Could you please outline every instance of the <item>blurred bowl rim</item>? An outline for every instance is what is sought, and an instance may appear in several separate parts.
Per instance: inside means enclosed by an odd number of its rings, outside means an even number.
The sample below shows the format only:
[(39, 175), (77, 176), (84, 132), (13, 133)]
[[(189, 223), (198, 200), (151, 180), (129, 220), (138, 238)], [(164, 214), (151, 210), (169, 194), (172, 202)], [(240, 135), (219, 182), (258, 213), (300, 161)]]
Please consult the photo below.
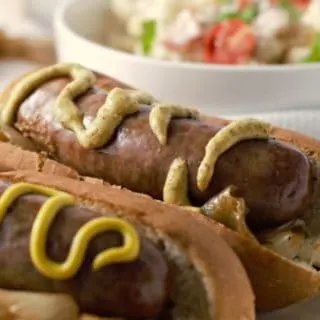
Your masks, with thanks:
[[(66, 20), (65, 16), (70, 5), (79, 1), (80, 0), (60, 0), (55, 11), (54, 18), (54, 22), (59, 28), (63, 27), (64, 30), (73, 36), (86, 41), (91, 45), (100, 50), (106, 50), (114, 54), (119, 55), (136, 63), (150, 65), (157, 65), (162, 68), (171, 68), (178, 69), (197, 70), (203, 72), (222, 72), (257, 73), (262, 72), (266, 73), (283, 72), (289, 72), (291, 73), (300, 72), (317, 69), (320, 71), (320, 63), (293, 64), (273, 65), (253, 65), (255, 64), (250, 65), (246, 64), (242, 65), (229, 65), (209, 64), (193, 62), (163, 60), (146, 56), (141, 56), (116, 49), (110, 46), (101, 44), (83, 36), (78, 33), (71, 28)], [(108, 0), (105, 0), (106, 6), (107, 9), (107, 5)]]

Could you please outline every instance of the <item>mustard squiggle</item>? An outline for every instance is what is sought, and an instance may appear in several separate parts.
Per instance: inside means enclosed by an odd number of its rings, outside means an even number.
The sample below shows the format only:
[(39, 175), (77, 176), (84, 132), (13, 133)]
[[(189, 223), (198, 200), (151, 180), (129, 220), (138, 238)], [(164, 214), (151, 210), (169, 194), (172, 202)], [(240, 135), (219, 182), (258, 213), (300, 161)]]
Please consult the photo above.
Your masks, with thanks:
[(57, 64), (57, 65), (46, 67), (24, 78), (13, 88), (8, 100), (2, 108), (0, 119), (2, 125), (11, 126), (14, 122), (16, 110), (26, 97), (34, 90), (43, 83), (58, 77), (69, 76), (73, 79), (61, 92), (56, 101), (55, 108), (55, 117), (66, 129), (70, 129), (75, 133), (80, 144), (86, 148), (97, 148), (102, 146), (107, 143), (114, 133), (116, 129), (126, 116), (136, 113), (139, 109), (139, 105), (144, 103), (149, 104), (152, 99), (149, 95), (139, 93), (132, 90), (126, 90), (119, 88), (115, 88), (111, 90), (105, 102), (101, 107), (92, 123), (86, 129), (83, 123), (82, 115), (72, 100), (84, 93), (95, 83), (96, 79), (95, 75), (90, 71), (77, 64)]
[(183, 206), (189, 206), (190, 202), (188, 198), (188, 170), (186, 162), (180, 158), (176, 158), (172, 163), (167, 174), (167, 177), (163, 189), (163, 202)]
[(224, 127), (215, 135), (210, 139), (205, 148), (205, 154), (198, 169), (197, 176), (197, 186), (200, 191), (205, 191), (208, 187), (213, 176), (216, 162), (222, 154), (238, 143), (245, 140), (260, 139), (268, 139), (272, 128), (270, 124), (260, 120), (254, 119), (246, 118), (244, 119), (236, 120)]
[(150, 112), (149, 119), (149, 123), (152, 130), (161, 144), (161, 145), (165, 145), (167, 142), (167, 133), (168, 127), (172, 118), (192, 118), (197, 119), (199, 116), (199, 112), (196, 110), (188, 108), (183, 108), (179, 106), (175, 105), (169, 105), (165, 104), (153, 103), (153, 107)]
[(16, 183), (7, 188), (0, 199), (0, 223), (2, 222), (10, 206), (18, 197), (30, 193), (38, 193), (50, 197), (41, 207), (32, 227), (29, 246), (31, 259), (35, 267), (39, 272), (48, 277), (59, 280), (64, 280), (73, 277), (79, 270), (85, 257), (86, 250), (90, 242), (96, 235), (108, 230), (112, 230), (119, 231), (123, 236), (124, 240), (124, 244), (120, 247), (108, 249), (98, 254), (94, 259), (92, 265), (94, 272), (112, 263), (130, 262), (138, 256), (140, 248), (140, 242), (139, 237), (135, 230), (130, 224), (119, 218), (112, 218), (102, 217), (90, 221), (80, 228), (73, 239), (68, 256), (65, 261), (61, 263), (57, 263), (49, 259), (46, 254), (46, 240), (49, 228), (52, 222), (55, 217), (63, 207), (75, 204), (75, 199), (70, 194), (53, 189), (33, 184), (25, 183)]
[[(71, 76), (73, 80), (60, 93), (56, 102), (56, 119), (66, 128), (71, 130), (75, 133), (80, 144), (85, 148), (97, 148), (106, 144), (111, 138), (117, 128), (127, 115), (131, 115), (139, 111), (139, 104), (146, 104), (152, 107), (149, 116), (150, 128), (162, 146), (167, 143), (167, 132), (169, 124), (172, 118), (198, 118), (199, 114), (194, 110), (174, 105), (157, 103), (150, 95), (134, 90), (126, 90), (118, 88), (111, 90), (104, 104), (99, 110), (93, 121), (85, 128), (81, 114), (75, 105), (73, 99), (85, 92), (95, 83), (96, 79), (92, 72), (77, 64), (58, 64), (40, 70), (24, 78), (13, 88), (8, 100), (4, 105), (0, 117), (1, 126), (11, 126), (14, 122), (16, 110), (21, 102), (34, 90), (43, 83), (60, 76)], [(205, 191), (208, 187), (213, 176), (216, 161), (223, 153), (242, 140), (255, 139), (268, 139), (271, 126), (258, 120), (250, 119), (244, 119), (231, 123), (217, 133), (206, 145), (205, 154), (197, 171), (197, 186), (200, 191)], [(170, 198), (183, 198), (177, 187), (168, 191), (164, 190), (165, 194), (171, 191)], [(174, 165), (168, 178), (179, 181), (179, 170), (175, 173)]]

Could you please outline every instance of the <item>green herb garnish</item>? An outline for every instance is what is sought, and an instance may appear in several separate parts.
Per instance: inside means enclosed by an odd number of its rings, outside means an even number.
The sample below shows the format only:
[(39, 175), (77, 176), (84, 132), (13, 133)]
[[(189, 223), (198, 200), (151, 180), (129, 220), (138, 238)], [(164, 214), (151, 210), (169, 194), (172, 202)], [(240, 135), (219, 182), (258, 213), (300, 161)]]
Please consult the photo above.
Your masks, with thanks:
[(257, 5), (253, 4), (254, 5), (251, 5), (247, 8), (241, 12), (239, 18), (248, 24), (252, 22), (256, 16), (258, 12), (258, 8)]
[(143, 31), (140, 39), (144, 55), (148, 55), (150, 52), (152, 48), (153, 43), (155, 38), (156, 32), (156, 21), (152, 20), (148, 20), (143, 23)]
[(239, 18), (239, 13), (237, 12), (225, 12), (227, 13), (222, 13), (217, 15), (215, 18), (215, 22), (221, 22), (225, 20), (229, 20)]
[(302, 62), (310, 63), (313, 62), (320, 62), (320, 35), (319, 33), (316, 37), (312, 47), (309, 54), (304, 58)]
[(215, 21), (216, 22), (221, 22), (225, 20), (238, 19), (239, 19), (248, 24), (249, 24), (253, 21), (257, 14), (257, 5), (254, 4), (249, 6), (244, 10), (240, 11), (234, 11), (230, 12), (222, 13), (216, 16)]
[(223, 5), (231, 4), (232, 0), (218, 0), (218, 4)]
[(297, 20), (300, 18), (301, 14), (301, 13), (291, 2), (291, 0), (280, 0), (279, 5), (282, 8), (288, 12), (291, 19), (296, 21)]

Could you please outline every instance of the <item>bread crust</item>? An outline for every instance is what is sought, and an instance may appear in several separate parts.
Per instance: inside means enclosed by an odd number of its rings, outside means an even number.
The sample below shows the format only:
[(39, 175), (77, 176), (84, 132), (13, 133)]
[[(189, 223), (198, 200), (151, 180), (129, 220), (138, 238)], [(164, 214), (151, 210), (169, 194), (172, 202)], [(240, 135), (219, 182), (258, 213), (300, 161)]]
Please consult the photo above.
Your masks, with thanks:
[(32, 170), (36, 172), (40, 172), (49, 174), (54, 175), (59, 175), (69, 177), (75, 179), (80, 179), (80, 175), (73, 169), (48, 158), (44, 155), (40, 153), (24, 150), (18, 147), (6, 142), (0, 142), (0, 154), (4, 155), (0, 161), (0, 172), (3, 172), (17, 170)]
[(201, 220), (217, 234), (222, 237), (237, 254), (246, 269), (255, 293), (257, 310), (262, 312), (282, 308), (301, 301), (315, 295), (319, 292), (320, 282), (320, 274), (291, 261), (261, 245), (252, 241), (250, 238), (246, 238), (218, 223), (212, 221), (201, 215), (193, 215), (196, 220)]
[(116, 187), (99, 184), (94, 184), (60, 176), (45, 175), (34, 171), (16, 171), (14, 172), (0, 173), (0, 179), (9, 180), (15, 182), (22, 181), (54, 188), (67, 192), (75, 196), (79, 204), (90, 204), (98, 208), (105, 208), (112, 210), (120, 216), (147, 229), (150, 228), (173, 240), (201, 274), (204, 279), (212, 314), (214, 314), (216, 320), (222, 320), (255, 319), (254, 302), (254, 297), (251, 286), (241, 262), (227, 244), (213, 232), (211, 226), (192, 216), (189, 212), (177, 207), (164, 204), (149, 197)]
[[(240, 258), (247, 271), (255, 292), (257, 308), (260, 311), (269, 311), (275, 309), (284, 307), (301, 301), (319, 293), (320, 285), (320, 276), (319, 272), (309, 270), (291, 261), (264, 247), (245, 238), (233, 231), (223, 226), (218, 226), (210, 221), (205, 222), (213, 227), (215, 232), (219, 234), (235, 251)], [(313, 214), (317, 214), (319, 207), (319, 195), (320, 190), (319, 185), (320, 173), (319, 169), (320, 151), (320, 141), (316, 139), (294, 131), (274, 126), (272, 129), (271, 135), (279, 141), (291, 144), (297, 147), (307, 155), (312, 165), (313, 177), (313, 196), (312, 202), (314, 209)], [(230, 120), (209, 116), (203, 116), (202, 119), (207, 122), (221, 125), (225, 125), (231, 122)], [(200, 215), (198, 219), (208, 220)]]

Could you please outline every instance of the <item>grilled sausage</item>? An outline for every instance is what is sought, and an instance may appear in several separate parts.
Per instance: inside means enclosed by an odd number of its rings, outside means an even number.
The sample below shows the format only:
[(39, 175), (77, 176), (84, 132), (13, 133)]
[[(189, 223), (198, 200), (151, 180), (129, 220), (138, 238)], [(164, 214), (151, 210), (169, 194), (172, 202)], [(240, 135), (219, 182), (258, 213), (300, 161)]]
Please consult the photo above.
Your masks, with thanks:
[[(249, 224), (254, 228), (278, 225), (284, 222), (300, 217), (307, 212), (310, 198), (310, 166), (307, 157), (295, 147), (271, 139), (262, 141), (252, 140), (240, 142), (231, 148), (218, 158), (214, 174), (209, 187), (203, 192), (199, 191), (196, 185), (196, 174), (207, 143), (223, 126), (190, 119), (172, 119), (169, 126), (167, 144), (162, 147), (151, 130), (149, 123), (149, 108), (142, 105), (138, 113), (126, 117), (117, 130), (111, 141), (101, 148), (88, 150), (82, 147), (73, 133), (65, 129), (54, 120), (55, 103), (59, 94), (69, 81), (65, 77), (48, 82), (41, 86), (24, 101), (19, 108), (14, 126), (22, 133), (31, 139), (35, 145), (57, 160), (76, 169), (81, 174), (101, 178), (111, 183), (123, 186), (137, 192), (148, 194), (157, 199), (162, 199), (162, 191), (170, 165), (175, 158), (180, 157), (187, 161), (189, 176), (189, 194), (192, 205), (201, 205), (229, 185), (235, 185), (240, 193), (245, 199), (250, 211), (248, 217)], [(100, 80), (97, 86), (75, 101), (84, 117), (94, 117), (106, 98), (107, 92), (98, 86), (110, 89), (115, 84)]]
[[(80, 310), (105, 317), (119, 317), (123, 319), (159, 319), (191, 319), (220, 320), (255, 319), (254, 299), (252, 290), (244, 268), (231, 248), (213, 232), (211, 226), (193, 216), (187, 211), (155, 201), (149, 197), (103, 184), (85, 182), (56, 175), (47, 175), (33, 171), (15, 171), (0, 174), (0, 288), (27, 291), (62, 293), (69, 295), (77, 302)], [(91, 241), (77, 273), (62, 279), (55, 276), (41, 268), (34, 252), (35, 234), (41, 223), (46, 224), (44, 217), (52, 216), (52, 209), (55, 217), (49, 223), (48, 233), (41, 234), (36, 247), (42, 247), (45, 243), (45, 261), (58, 264), (60, 269), (70, 257), (70, 242), (75, 240), (83, 228), (110, 219), (120, 224), (119, 232), (123, 233), (124, 242), (117, 232), (99, 230)], [(110, 247), (124, 249), (130, 236), (129, 252), (133, 242), (139, 244), (139, 252), (129, 262), (105, 264), (100, 271), (92, 270), (92, 265), (101, 253), (110, 253)], [(57, 212), (56, 206), (50, 209), (49, 202), (61, 203), (63, 197), (72, 198), (71, 204), (64, 203)], [(130, 225), (138, 232), (140, 241), (134, 242), (135, 236), (127, 232)], [(42, 196), (46, 189), (50, 198)], [(8, 191), (12, 196), (8, 202)], [(87, 247), (83, 242), (80, 247)], [(230, 303), (235, 307), (230, 309)]]
[[(131, 319), (154, 317), (162, 310), (166, 301), (168, 289), (168, 270), (167, 261), (155, 246), (140, 233), (141, 241), (141, 247), (139, 257), (132, 262), (111, 264), (96, 272), (92, 271), (91, 262), (96, 255), (106, 249), (121, 246), (122, 240), (120, 234), (114, 231), (108, 231), (98, 236), (91, 242), (87, 251), (85, 260), (80, 270), (75, 277), (61, 281), (48, 278), (37, 271), (32, 263), (29, 252), (30, 231), (36, 215), (47, 198), (43, 196), (30, 194), (18, 198), (10, 208), (0, 226), (0, 288), (42, 292), (63, 293), (71, 295), (79, 305), (82, 311), (102, 315), (107, 315), (123, 317)], [(50, 229), (47, 240), (47, 255), (54, 261), (61, 262), (65, 260), (70, 248), (71, 242), (79, 228), (89, 221), (103, 214), (83, 207), (70, 206), (63, 209), (59, 212)], [(0, 180), (0, 197), (11, 183)], [(103, 212), (104, 216), (115, 216), (113, 212)]]

